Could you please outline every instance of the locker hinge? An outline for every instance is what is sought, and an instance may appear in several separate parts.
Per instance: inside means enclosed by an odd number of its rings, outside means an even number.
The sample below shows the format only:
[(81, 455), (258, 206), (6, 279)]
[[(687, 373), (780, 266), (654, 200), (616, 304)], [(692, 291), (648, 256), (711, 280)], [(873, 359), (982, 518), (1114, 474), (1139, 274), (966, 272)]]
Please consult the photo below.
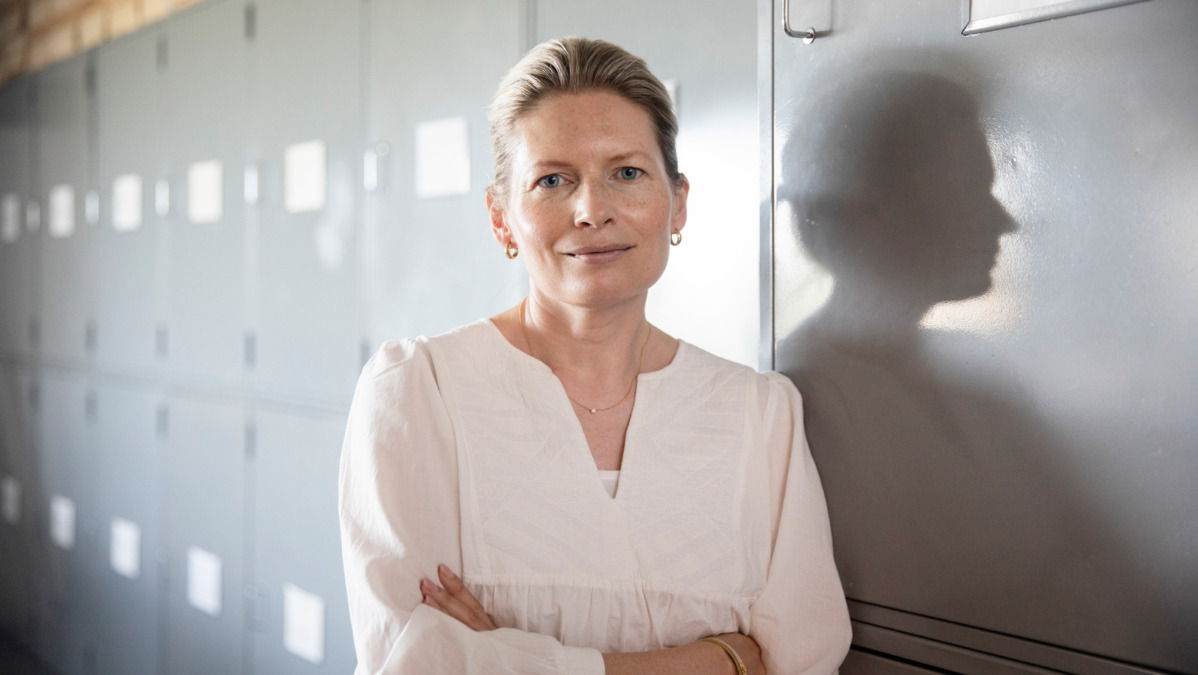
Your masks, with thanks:
[(256, 425), (254, 421), (247, 421), (245, 431), (245, 454), (248, 460), (256, 457), (257, 439)]
[(86, 419), (89, 424), (95, 424), (98, 410), (96, 393), (93, 391), (89, 390), (86, 395), (85, 402), (85, 411)]
[(166, 439), (169, 433), (169, 410), (167, 404), (163, 403), (159, 407), (157, 411), (157, 430), (158, 434), (161, 439)]
[(260, 586), (255, 584), (249, 584), (244, 587), (245, 613), (246, 628), (249, 632), (260, 633), (266, 633), (268, 625), (266, 614), (267, 603), (264, 589)]
[(156, 63), (159, 70), (165, 70), (169, 67), (168, 36), (162, 35), (158, 37), (156, 48)]
[(251, 369), (255, 366), (256, 358), (256, 334), (252, 331), (246, 333), (244, 341), (244, 359), (246, 368)]
[(96, 350), (98, 337), (97, 334), (97, 328), (94, 319), (88, 319), (85, 326), (85, 348), (87, 352), (93, 352)]
[(247, 41), (253, 41), (256, 37), (256, 30), (257, 18), (256, 5), (251, 2), (246, 4), (244, 16), (245, 30), (245, 36)]
[(86, 93), (89, 97), (93, 97), (96, 92), (96, 82), (97, 76), (94, 58), (89, 55), (85, 72), (85, 89)]
[(160, 359), (166, 359), (168, 355), (169, 339), (169, 331), (166, 325), (161, 323), (157, 326), (156, 339), (157, 354)]

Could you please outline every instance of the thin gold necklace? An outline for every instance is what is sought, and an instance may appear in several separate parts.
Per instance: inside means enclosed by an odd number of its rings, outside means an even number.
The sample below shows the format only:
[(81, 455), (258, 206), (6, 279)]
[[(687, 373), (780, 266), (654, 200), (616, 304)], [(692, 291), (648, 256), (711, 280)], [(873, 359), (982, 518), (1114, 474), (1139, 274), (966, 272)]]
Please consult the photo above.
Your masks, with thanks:
[[(599, 408), (586, 405), (575, 399), (566, 392), (567, 398), (573, 403), (587, 410), (592, 414), (611, 410), (622, 404), (631, 394), (637, 382), (643, 363), (644, 353), (652, 331), (651, 326), (640, 350), (638, 361), (637, 371), (624, 395), (614, 404), (603, 408)], [(539, 359), (534, 352), (526, 330), (525, 311), (527, 297), (522, 300), (519, 310), (520, 314), (520, 324), (522, 336), (532, 356)]]

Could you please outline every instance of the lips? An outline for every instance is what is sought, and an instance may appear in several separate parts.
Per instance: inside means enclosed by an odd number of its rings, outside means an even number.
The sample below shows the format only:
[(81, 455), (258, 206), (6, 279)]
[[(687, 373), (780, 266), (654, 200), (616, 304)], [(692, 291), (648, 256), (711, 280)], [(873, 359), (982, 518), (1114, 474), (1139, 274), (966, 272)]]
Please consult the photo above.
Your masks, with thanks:
[(566, 253), (566, 255), (574, 259), (584, 262), (604, 262), (616, 259), (620, 257), (633, 248), (631, 245), (619, 244), (611, 244), (597, 246), (583, 247)]

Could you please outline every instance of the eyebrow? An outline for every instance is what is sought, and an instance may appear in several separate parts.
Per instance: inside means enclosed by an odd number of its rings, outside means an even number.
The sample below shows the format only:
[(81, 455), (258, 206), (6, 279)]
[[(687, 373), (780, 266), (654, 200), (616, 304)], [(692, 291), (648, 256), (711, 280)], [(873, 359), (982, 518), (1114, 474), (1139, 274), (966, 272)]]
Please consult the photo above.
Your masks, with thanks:
[[(618, 154), (610, 157), (605, 160), (607, 162), (621, 162), (633, 159), (649, 159), (650, 155), (642, 151), (636, 150)], [(568, 168), (572, 166), (571, 162), (556, 160), (545, 160), (532, 163), (531, 166), (535, 171), (558, 168)]]

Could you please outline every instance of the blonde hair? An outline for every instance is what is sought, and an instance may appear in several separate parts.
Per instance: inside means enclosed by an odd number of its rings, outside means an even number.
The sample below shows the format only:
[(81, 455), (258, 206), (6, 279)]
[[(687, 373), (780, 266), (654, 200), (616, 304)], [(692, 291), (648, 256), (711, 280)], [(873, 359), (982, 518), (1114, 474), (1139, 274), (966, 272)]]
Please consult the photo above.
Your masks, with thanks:
[(668, 91), (658, 78), (650, 72), (644, 60), (613, 44), (604, 41), (577, 37), (568, 37), (544, 42), (531, 49), (505, 76), (492, 100), (488, 113), (495, 164), (495, 177), (487, 191), (494, 196), (504, 195), (509, 175), (510, 152), (516, 122), (546, 99), (561, 93), (580, 93), (599, 90), (614, 93), (643, 109), (650, 117), (669, 178), (675, 184), (681, 183), (676, 148), (677, 120)]

